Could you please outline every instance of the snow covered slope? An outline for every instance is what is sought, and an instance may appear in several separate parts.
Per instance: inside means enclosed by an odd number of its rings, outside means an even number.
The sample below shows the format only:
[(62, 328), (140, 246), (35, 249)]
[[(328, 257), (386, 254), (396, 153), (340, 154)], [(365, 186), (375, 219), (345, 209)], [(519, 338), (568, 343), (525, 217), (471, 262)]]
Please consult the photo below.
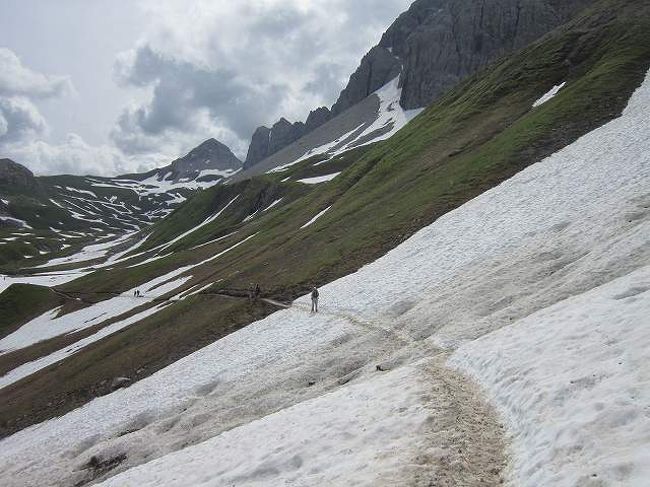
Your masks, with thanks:
[(402, 91), (399, 85), (399, 77), (396, 77), (377, 90), (362, 101), (278, 152), (259, 162), (254, 166), (236, 175), (233, 179), (239, 180), (266, 172), (281, 172), (302, 161), (316, 155), (324, 155), (328, 159), (352, 149), (390, 138), (422, 111), (422, 109), (404, 110), (399, 103)]
[[(479, 466), (485, 476), (492, 465), (471, 448), (490, 452), (500, 444), (491, 435), (490, 409), (473, 408), (481, 428), (474, 434), (458, 416), (464, 385), (453, 378), (453, 367), (470, 374), (485, 390), (505, 423), (511, 464), (506, 477), (510, 485), (643, 485), (648, 476), (650, 422), (647, 416), (650, 339), (647, 329), (650, 306), (650, 123), (650, 75), (630, 100), (623, 115), (441, 218), (374, 263), (321, 289), (321, 314), (309, 316), (307, 297), (299, 299), (290, 310), (278, 312), (218, 341), (122, 391), (99, 398), (66, 415), (18, 433), (1, 441), (0, 479), (4, 485), (72, 484), (112, 475), (105, 485), (183, 485), (186, 478), (196, 485), (394, 485), (398, 479), (415, 484), (437, 478), (453, 479), (455, 461)], [(435, 418), (453, 418), (449, 424)]]
[(226, 146), (213, 139), (209, 139), (185, 155), (167, 166), (142, 174), (134, 174), (109, 178), (88, 176), (62, 176), (34, 177), (29, 170), (11, 161), (12, 167), (22, 168), (25, 174), (23, 184), (7, 184), (0, 180), (0, 265), (9, 264), (15, 267), (28, 267), (30, 263), (23, 259), (33, 259), (40, 263), (47, 257), (72, 255), (81, 245), (101, 238), (106, 239), (145, 228), (168, 215), (199, 189), (204, 189), (223, 182), (238, 172), (242, 164)]

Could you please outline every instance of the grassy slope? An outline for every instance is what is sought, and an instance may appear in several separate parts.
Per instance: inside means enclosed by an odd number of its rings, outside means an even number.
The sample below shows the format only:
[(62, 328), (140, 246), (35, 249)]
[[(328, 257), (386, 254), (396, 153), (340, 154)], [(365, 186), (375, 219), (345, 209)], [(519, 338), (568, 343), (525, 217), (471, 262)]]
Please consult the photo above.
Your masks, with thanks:
[(46, 311), (62, 304), (64, 300), (50, 289), (45, 287), (27, 284), (14, 284), (0, 294), (0, 338), (5, 337), (17, 329), (23, 324)]
[[(650, 7), (620, 0), (605, 0), (568, 26), (557, 30), (521, 52), (495, 64), (463, 83), (429, 108), (393, 138), (358, 153), (343, 165), (349, 168), (335, 180), (316, 189), (281, 180), (334, 172), (335, 162), (312, 167), (314, 160), (295, 165), (289, 171), (202, 192), (164, 221), (155, 226), (151, 247), (197, 224), (240, 193), (241, 199), (213, 224), (177, 243), (175, 254), (145, 266), (99, 273), (66, 285), (66, 289), (107, 290), (149, 280), (156, 275), (216, 253), (256, 232), (256, 236), (224, 257), (196, 271), (193, 283), (224, 279), (213, 287), (245, 288), (249, 282), (260, 282), (265, 292), (275, 297), (294, 298), (314, 283), (320, 284), (346, 274), (373, 260), (430, 222), (621, 113), (632, 91), (641, 83), (650, 62)], [(72, 408), (84, 402), (102, 381), (118, 375), (145, 376), (171, 360), (198, 348), (269, 310), (251, 308), (245, 303), (198, 295), (78, 353), (74, 359), (50, 368), (6, 390), (6, 403), (0, 407), (0, 418), (7, 432)], [(244, 225), (241, 219), (281, 195), (288, 195), (286, 203)], [(568, 83), (556, 98), (533, 110), (532, 102), (562, 80)], [(237, 234), (217, 243), (192, 251), (192, 246), (238, 230)], [(300, 226), (330, 204), (333, 208), (309, 228), (300, 230)], [(148, 342), (147, 353), (138, 353), (131, 344)], [(56, 396), (57, 407), (47, 409), (48, 398)], [(19, 409), (27, 416), (16, 422)]]

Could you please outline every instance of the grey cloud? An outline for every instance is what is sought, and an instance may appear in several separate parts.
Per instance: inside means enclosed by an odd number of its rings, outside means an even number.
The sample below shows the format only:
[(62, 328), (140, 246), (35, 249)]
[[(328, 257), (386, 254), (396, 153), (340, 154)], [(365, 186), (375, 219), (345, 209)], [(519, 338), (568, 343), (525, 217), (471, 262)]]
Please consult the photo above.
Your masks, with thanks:
[(320, 95), (329, 100), (333, 99), (337, 96), (341, 89), (340, 79), (342, 75), (345, 75), (345, 67), (339, 64), (329, 63), (325, 63), (316, 67), (312, 77), (304, 86), (305, 91)]
[[(303, 4), (296, 0), (269, 3), (252, 1), (212, 5), (189, 23), (184, 18), (184, 4), (179, 0), (173, 13), (156, 19), (156, 28), (133, 50), (119, 58), (115, 65), (115, 78), (122, 85), (150, 89), (150, 100), (125, 109), (111, 132), (111, 140), (127, 154), (145, 154), (173, 138), (187, 140), (191, 136), (213, 136), (232, 146), (241, 156), (253, 131), (259, 125), (272, 123), (282, 116), (295, 120), (306, 117), (311, 108), (333, 103), (362, 56), (379, 38), (381, 33), (398, 13), (409, 4), (409, 0), (361, 1), (332, 0)], [(159, 13), (154, 9), (150, 12), (154, 17)]]
[(125, 110), (111, 135), (116, 144), (126, 152), (132, 153), (149, 150), (150, 143), (145, 136), (161, 135), (168, 131), (188, 132), (197, 129), (196, 112), (202, 110), (207, 111), (215, 124), (224, 125), (240, 138), (247, 137), (258, 122), (259, 110), (273, 111), (277, 106), (286, 92), (286, 87), (272, 84), (264, 86), (249, 84), (230, 70), (208, 70), (189, 63), (163, 57), (148, 46), (142, 46), (136, 52), (129, 67), (121, 61), (116, 68), (116, 76), (121, 83), (137, 86), (153, 85), (153, 94), (149, 104)]
[(44, 135), (47, 131), (47, 123), (38, 110), (29, 100), (23, 97), (0, 97), (0, 143), (22, 140)]

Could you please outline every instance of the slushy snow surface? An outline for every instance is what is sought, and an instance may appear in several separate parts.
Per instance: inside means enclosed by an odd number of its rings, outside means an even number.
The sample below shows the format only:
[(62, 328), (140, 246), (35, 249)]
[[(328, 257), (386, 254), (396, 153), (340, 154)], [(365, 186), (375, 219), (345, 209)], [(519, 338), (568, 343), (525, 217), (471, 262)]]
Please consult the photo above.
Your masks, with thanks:
[[(446, 425), (436, 425), (449, 387), (428, 389), (437, 377), (457, 369), (477, 381), (505, 424), (510, 462), (506, 480), (509, 485), (540, 486), (648, 485), (650, 458), (649, 378), (650, 374), (650, 149), (650, 77), (632, 97), (623, 115), (441, 218), (372, 264), (321, 288), (321, 313), (309, 316), (307, 295), (290, 309), (277, 312), (190, 355), (126, 389), (101, 397), (70, 413), (22, 431), (0, 442), (0, 483), (8, 486), (82, 483), (88, 481), (86, 465), (92, 456), (105, 460), (125, 455), (125, 460), (109, 473), (103, 485), (238, 485), (401, 485), (443, 474), (454, 451), (456, 416)], [(434, 375), (427, 372), (437, 359), (444, 365)], [(480, 434), (465, 443), (480, 443), (487, 440)]]

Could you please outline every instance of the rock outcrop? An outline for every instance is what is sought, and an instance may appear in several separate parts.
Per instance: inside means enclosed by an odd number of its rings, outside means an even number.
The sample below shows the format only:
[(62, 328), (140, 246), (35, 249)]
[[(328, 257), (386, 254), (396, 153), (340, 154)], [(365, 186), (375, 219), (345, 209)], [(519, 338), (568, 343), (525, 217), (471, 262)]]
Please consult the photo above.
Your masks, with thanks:
[(24, 166), (15, 162), (10, 159), (4, 158), (6, 159), (0, 159), (0, 186), (10, 186), (14, 187), (18, 186), (24, 188), (34, 188), (37, 186), (37, 182), (32, 172)]
[(311, 111), (305, 123), (305, 129), (307, 133), (312, 131), (319, 127), (328, 121), (332, 118), (332, 114), (327, 107), (320, 107)]
[[(301, 122), (292, 123), (284, 118), (282, 118), (270, 128), (263, 126), (257, 128), (252, 138), (244, 165), (244, 169), (250, 168), (258, 162), (275, 153), (294, 142), (307, 133), (306, 124)], [(321, 115), (316, 118), (312, 118), (311, 124), (314, 125)]]
[(364, 56), (359, 67), (352, 75), (347, 85), (341, 93), (337, 101), (332, 108), (332, 112), (334, 115), (341, 113), (362, 100), (374, 92), (399, 75), (401, 71), (401, 63), (400, 59), (393, 55), (389, 49), (383, 46), (375, 46)]
[[(454, 85), (490, 62), (507, 53), (523, 47), (570, 19), (576, 12), (594, 1), (590, 0), (418, 0), (392, 24), (382, 37), (379, 46), (392, 54), (402, 65), (401, 85), (402, 89), (401, 104), (404, 109), (425, 107)], [(373, 73), (366, 74), (367, 68), (362, 64), (352, 77), (344, 92), (359, 93), (348, 102), (358, 101), (364, 94), (363, 81)], [(360, 88), (353, 86), (359, 84), (356, 75), (363, 72)], [(384, 67), (375, 76), (381, 79)]]

